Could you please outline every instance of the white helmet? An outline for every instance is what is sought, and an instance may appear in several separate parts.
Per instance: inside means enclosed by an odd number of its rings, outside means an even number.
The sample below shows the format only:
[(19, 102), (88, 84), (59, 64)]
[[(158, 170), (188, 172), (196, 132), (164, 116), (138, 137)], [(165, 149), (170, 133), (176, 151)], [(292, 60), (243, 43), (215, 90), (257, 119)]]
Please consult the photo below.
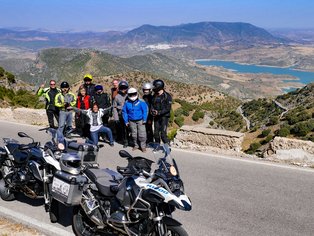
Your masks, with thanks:
[(137, 89), (136, 89), (132, 87), (133, 88), (129, 88), (127, 93), (128, 95), (128, 99), (132, 101), (134, 101), (138, 98), (138, 94)]

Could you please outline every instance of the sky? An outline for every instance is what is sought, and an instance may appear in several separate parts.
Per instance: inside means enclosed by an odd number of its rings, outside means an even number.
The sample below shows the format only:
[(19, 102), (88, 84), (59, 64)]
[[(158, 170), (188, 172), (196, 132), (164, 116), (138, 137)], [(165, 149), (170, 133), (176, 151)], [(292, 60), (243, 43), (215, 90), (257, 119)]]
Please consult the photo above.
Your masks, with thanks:
[(314, 28), (314, 1), (310, 0), (189, 0), (82, 0), (0, 0), (0, 6), (1, 10), (0, 19), (0, 28), (11, 28), (16, 27), (36, 29), (44, 29), (54, 31), (88, 31), (129, 30), (140, 26), (144, 24), (159, 25), (174, 25), (207, 21), (230, 22), (243, 22), (250, 23), (256, 26), (268, 29), (285, 28)]

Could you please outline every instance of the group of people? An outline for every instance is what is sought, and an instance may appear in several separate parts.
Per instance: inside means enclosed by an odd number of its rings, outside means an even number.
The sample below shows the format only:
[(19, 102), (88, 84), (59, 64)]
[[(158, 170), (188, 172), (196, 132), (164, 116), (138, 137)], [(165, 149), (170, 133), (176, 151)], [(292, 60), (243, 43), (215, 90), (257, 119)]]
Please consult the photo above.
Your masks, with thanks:
[[(100, 137), (105, 140), (108, 140), (110, 146), (114, 146), (114, 140), (122, 143), (124, 148), (128, 146), (133, 146), (133, 150), (139, 149), (146, 153), (146, 144), (150, 142), (165, 143), (170, 143), (167, 134), (167, 130), (172, 102), (172, 98), (170, 94), (165, 91), (165, 85), (163, 81), (159, 79), (153, 81), (153, 83), (147, 82), (142, 85), (142, 98), (137, 88), (129, 87), (128, 81), (114, 79), (112, 82), (111, 95), (105, 93), (102, 85), (96, 85), (92, 82), (93, 78), (89, 73), (84, 76), (84, 82), (80, 87), (77, 95), (70, 91), (70, 87), (69, 83), (65, 81), (60, 84), (60, 89), (56, 87), (56, 80), (51, 80), (47, 89), (43, 83), (37, 91), (37, 96), (44, 96), (46, 101), (46, 112), (50, 128), (55, 128), (59, 133), (63, 134), (72, 133), (73, 111), (75, 112), (75, 132), (86, 138), (86, 142), (97, 145)], [(114, 121), (112, 126), (109, 123), (109, 118)], [(54, 119), (58, 120), (58, 126), (55, 126)]]

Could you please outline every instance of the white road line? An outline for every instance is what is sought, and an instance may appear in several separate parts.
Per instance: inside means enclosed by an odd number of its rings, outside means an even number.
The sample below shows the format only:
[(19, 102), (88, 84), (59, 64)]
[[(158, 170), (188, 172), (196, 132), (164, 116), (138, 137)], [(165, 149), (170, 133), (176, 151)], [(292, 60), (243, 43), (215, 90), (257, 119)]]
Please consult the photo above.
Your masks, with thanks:
[(300, 167), (294, 166), (290, 166), (287, 164), (281, 163), (283, 164), (271, 162), (265, 162), (268, 160), (254, 160), (241, 157), (236, 157), (238, 156), (233, 157), (229, 157), (226, 155), (221, 155), (214, 153), (204, 152), (189, 150), (187, 150), (176, 148), (171, 147), (171, 149), (178, 151), (189, 153), (194, 153), (194, 154), (206, 156), (210, 158), (211, 157), (221, 158), (235, 161), (239, 161), (243, 162), (252, 163), (269, 166), (282, 168), (287, 169), (296, 170), (301, 171), (310, 172), (314, 173), (314, 169), (312, 168)]
[(0, 206), (0, 214), (4, 216), (5, 217), (10, 218), (15, 221), (36, 229), (42, 232), (43, 233), (51, 235), (69, 236), (73, 236), (74, 234), (72, 233), (57, 227), (53, 226), (53, 225), (42, 222), (35, 219), (26, 215), (16, 212), (4, 207)]

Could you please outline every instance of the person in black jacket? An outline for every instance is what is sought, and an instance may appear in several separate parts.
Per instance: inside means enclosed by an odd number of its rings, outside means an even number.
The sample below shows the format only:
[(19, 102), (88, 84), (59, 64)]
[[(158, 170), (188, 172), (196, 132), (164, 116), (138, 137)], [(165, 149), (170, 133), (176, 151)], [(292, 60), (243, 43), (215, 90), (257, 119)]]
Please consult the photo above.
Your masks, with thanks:
[(95, 85), (96, 84), (92, 83), (93, 78), (91, 74), (85, 74), (84, 77), (83, 82), (84, 80), (84, 84), (81, 85), (80, 88), (83, 87), (85, 88), (86, 92), (86, 94), (90, 96), (91, 98), (92, 99), (93, 99), (95, 92)]
[(49, 85), (51, 86), (48, 88), (44, 88), (44, 84), (41, 85), (38, 90), (37, 93), (38, 96), (44, 96), (46, 101), (46, 105), (45, 105), (47, 117), (48, 119), (50, 129), (51, 128), (56, 128), (59, 126), (55, 126), (54, 123), (54, 117), (58, 123), (59, 117), (59, 108), (55, 106), (55, 98), (56, 96), (60, 91), (61, 90), (56, 87), (56, 81), (51, 79)]
[(160, 139), (165, 143), (169, 144), (169, 140), (167, 136), (167, 132), (168, 122), (169, 121), (172, 102), (172, 98), (171, 95), (164, 90), (164, 83), (162, 80), (158, 79), (153, 81), (153, 89), (154, 93), (151, 104), (150, 112), (153, 117), (154, 123), (154, 136), (155, 142), (160, 143)]
[(105, 110), (104, 114), (102, 117), (103, 124), (106, 126), (108, 125), (108, 121), (111, 114), (110, 115), (110, 110), (106, 109), (111, 107), (111, 102), (108, 94), (103, 92), (103, 86), (101, 85), (96, 85), (95, 88), (95, 93), (93, 101), (98, 104), (99, 108), (101, 108)]

